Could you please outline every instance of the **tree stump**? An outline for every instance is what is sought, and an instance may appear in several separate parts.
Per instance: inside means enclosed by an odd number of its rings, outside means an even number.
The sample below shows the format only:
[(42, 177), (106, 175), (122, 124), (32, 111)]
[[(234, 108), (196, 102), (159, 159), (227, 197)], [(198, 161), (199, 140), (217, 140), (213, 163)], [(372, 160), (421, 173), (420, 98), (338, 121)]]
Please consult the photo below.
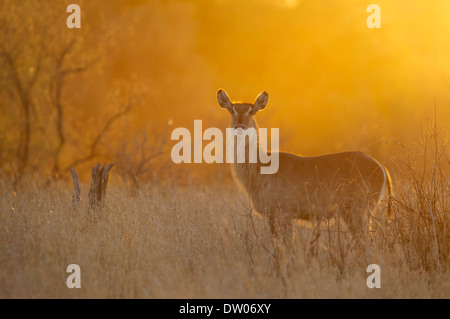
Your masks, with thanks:
[(104, 204), (107, 185), (110, 170), (115, 164), (113, 163), (101, 165), (100, 163), (96, 163), (98, 164), (92, 168), (90, 189), (89, 192), (89, 204), (90, 208), (95, 209), (101, 210)]
[(81, 194), (79, 185), (78, 176), (75, 170), (71, 167), (70, 168), (73, 180), (74, 186), (73, 192), (72, 201), (73, 206), (77, 206), (81, 201)]
[[(96, 163), (98, 164), (92, 168), (91, 176), (91, 180), (89, 192), (89, 207), (92, 209), (100, 210), (104, 205), (107, 185), (108, 181), (109, 173), (112, 168), (115, 164), (113, 163), (101, 165), (100, 163)], [(70, 168), (74, 184), (72, 202), (75, 207), (81, 202), (81, 194), (79, 185), (78, 176), (75, 170), (71, 166)]]

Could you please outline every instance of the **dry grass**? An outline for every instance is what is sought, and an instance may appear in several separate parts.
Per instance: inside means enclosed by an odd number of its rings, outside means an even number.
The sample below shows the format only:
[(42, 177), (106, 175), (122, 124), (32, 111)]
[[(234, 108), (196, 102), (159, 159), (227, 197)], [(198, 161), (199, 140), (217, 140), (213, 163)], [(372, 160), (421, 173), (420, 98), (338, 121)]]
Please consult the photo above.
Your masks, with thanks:
[[(72, 210), (69, 185), (56, 185), (44, 191), (31, 185), (25, 193), (14, 196), (2, 190), (1, 213), (0, 298), (23, 297), (68, 298), (72, 297), (145, 298), (174, 298), (225, 297), (257, 298), (376, 297), (391, 298), (448, 297), (448, 268), (428, 269), (422, 264), (434, 255), (422, 252), (422, 245), (433, 241), (418, 242), (415, 233), (410, 243), (389, 244), (382, 238), (356, 245), (344, 240), (341, 248), (334, 243), (329, 250), (317, 249), (317, 254), (312, 254), (308, 238), (312, 237), (311, 230), (298, 226), (294, 249), (288, 257), (275, 258), (278, 245), (271, 239), (264, 219), (249, 215), (244, 204), (234, 204), (238, 195), (234, 188), (191, 188), (187, 190), (162, 187), (145, 191), (132, 199), (120, 187), (111, 188), (106, 208), (97, 217), (85, 207)], [(80, 264), (82, 271), (82, 289), (69, 290), (65, 285), (66, 266), (73, 263)], [(373, 263), (380, 264), (382, 271), (382, 289), (371, 290), (366, 287), (366, 266)], [(282, 281), (276, 273), (279, 267), (282, 271)], [(326, 231), (320, 238), (328, 239)], [(418, 228), (407, 224), (403, 227)]]
[[(106, 207), (98, 214), (88, 210), (85, 201), (81, 207), (73, 208), (71, 202), (71, 185), (62, 181), (44, 188), (31, 181), (15, 195), (11, 193), (7, 181), (2, 181), (0, 195), (0, 298), (9, 298), (212, 298), (449, 298), (449, 224), (448, 219), (450, 192), (449, 183), (448, 152), (444, 143), (434, 144), (432, 140), (431, 148), (426, 140), (421, 147), (396, 160), (400, 167), (394, 172), (395, 190), (395, 221), (386, 226), (379, 214), (375, 227), (376, 232), (373, 241), (368, 235), (355, 239), (338, 228), (340, 223), (326, 223), (320, 227), (296, 226), (295, 238), (290, 252), (271, 237), (265, 220), (250, 212), (247, 202), (234, 185), (200, 185), (190, 182), (187, 186), (171, 185), (148, 185), (132, 196), (123, 186), (112, 183), (108, 191)], [(73, 263), (81, 265), (82, 289), (68, 289), (66, 285), (66, 267)], [(382, 289), (368, 289), (366, 285), (366, 269), (369, 264), (381, 265)], [(84, 195), (88, 188), (84, 185)]]

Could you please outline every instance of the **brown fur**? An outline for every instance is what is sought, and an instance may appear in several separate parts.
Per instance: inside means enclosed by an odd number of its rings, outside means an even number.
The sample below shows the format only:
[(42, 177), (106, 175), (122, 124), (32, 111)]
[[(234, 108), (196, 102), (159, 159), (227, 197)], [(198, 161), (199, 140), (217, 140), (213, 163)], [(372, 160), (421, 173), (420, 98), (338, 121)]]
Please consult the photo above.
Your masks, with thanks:
[[(279, 153), (279, 171), (272, 175), (266, 175), (260, 174), (260, 166), (265, 164), (258, 162), (253, 164), (248, 162), (248, 148), (246, 154), (246, 163), (233, 163), (232, 167), (234, 177), (248, 195), (255, 210), (269, 219), (271, 230), (274, 235), (279, 235), (280, 231), (291, 233), (292, 219), (299, 219), (307, 220), (329, 218), (338, 211), (353, 231), (362, 229), (365, 213), (373, 209), (380, 199), (386, 187), (389, 193), (388, 209), (387, 216), (391, 218), (391, 201), (392, 190), (390, 177), (386, 169), (375, 160), (366, 154), (358, 151), (324, 155), (315, 157), (305, 157), (283, 152)], [(218, 90), (218, 103), (232, 113), (231, 128), (241, 127), (257, 129), (257, 125), (253, 117), (256, 112), (265, 107), (267, 100), (267, 93), (262, 93), (254, 104), (242, 103), (231, 103), (224, 91)]]

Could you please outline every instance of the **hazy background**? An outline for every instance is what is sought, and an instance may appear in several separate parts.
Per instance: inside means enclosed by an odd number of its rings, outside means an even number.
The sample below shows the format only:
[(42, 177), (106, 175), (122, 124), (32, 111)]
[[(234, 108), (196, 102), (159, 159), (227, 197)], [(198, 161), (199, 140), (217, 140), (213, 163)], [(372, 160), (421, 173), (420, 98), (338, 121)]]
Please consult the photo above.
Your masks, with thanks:
[(66, 8), (72, 1), (3, 0), (0, 6), (1, 65), (0, 73), (0, 168), (4, 174), (20, 181), (27, 174), (38, 172), (50, 176), (68, 175), (67, 167), (91, 167), (98, 160), (116, 161), (118, 170), (125, 177), (154, 178), (156, 163), (161, 167), (170, 167), (170, 131), (176, 127), (193, 127), (193, 119), (202, 119), (205, 127), (227, 127), (230, 115), (216, 104), (217, 88), (225, 88), (232, 99), (252, 102), (262, 90), (269, 92), (269, 106), (257, 116), (261, 127), (280, 127), (282, 149), (305, 155), (360, 149), (367, 152), (389, 166), (393, 153), (393, 144), (417, 139), (427, 117), (433, 117), (435, 98), (437, 102), (438, 122), (443, 124), (449, 121), (450, 55), (450, 1), (436, 1), (431, 5), (421, 1), (377, 1), (381, 8), (381, 29), (369, 29), (366, 24), (368, 0), (230, 0), (186, 1), (140, 0), (76, 1), (82, 8), (82, 28), (70, 30), (66, 26)]
[[(126, 0), (0, 0), (0, 298), (401, 298), (448, 298), (449, 276), (450, 149), (449, 145), (450, 89), (450, 1), (376, 1), (381, 7), (381, 29), (369, 29), (366, 24), (368, 0), (206, 0), (200, 1)], [(217, 105), (216, 91), (225, 88), (232, 99), (252, 102), (263, 89), (269, 93), (269, 104), (257, 117), (261, 127), (280, 127), (281, 149), (306, 156), (349, 150), (363, 150), (384, 164), (391, 173), (394, 191), (392, 223), (385, 223), (385, 201), (374, 214), (371, 237), (363, 230), (359, 238), (341, 230), (340, 210), (332, 208), (334, 223), (298, 224), (289, 253), (271, 234), (265, 219), (255, 214), (246, 198), (232, 182), (229, 164), (172, 164), (170, 132), (177, 127), (192, 127), (195, 119), (203, 119), (203, 127), (227, 128), (231, 116)], [(114, 162), (106, 197), (102, 210), (90, 207), (88, 192), (91, 168), (98, 162)], [(82, 267), (82, 289), (66, 289), (66, 266), (75, 263)], [(82, 10), (82, 29), (69, 30), (66, 25), (68, 4), (79, 3)], [(382, 289), (366, 289), (367, 267), (370, 263), (382, 266)], [(80, 176), (81, 202), (72, 203), (72, 183), (69, 167), (74, 167)], [(319, 216), (329, 216), (330, 211), (318, 211)]]

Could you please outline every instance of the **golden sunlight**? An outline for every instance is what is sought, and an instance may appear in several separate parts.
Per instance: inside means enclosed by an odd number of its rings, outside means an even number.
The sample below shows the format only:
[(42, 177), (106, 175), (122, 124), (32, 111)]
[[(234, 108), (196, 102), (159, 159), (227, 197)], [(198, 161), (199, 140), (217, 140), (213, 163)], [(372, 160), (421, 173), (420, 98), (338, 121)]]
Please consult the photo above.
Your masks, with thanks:
[[(375, 1), (343, 0), (0, 0), (0, 298), (429, 298), (448, 298), (450, 226), (450, 0), (379, 0)], [(371, 271), (382, 273), (381, 289), (369, 280)], [(244, 150), (241, 163), (235, 150)], [(251, 149), (254, 161), (244, 152)]]

